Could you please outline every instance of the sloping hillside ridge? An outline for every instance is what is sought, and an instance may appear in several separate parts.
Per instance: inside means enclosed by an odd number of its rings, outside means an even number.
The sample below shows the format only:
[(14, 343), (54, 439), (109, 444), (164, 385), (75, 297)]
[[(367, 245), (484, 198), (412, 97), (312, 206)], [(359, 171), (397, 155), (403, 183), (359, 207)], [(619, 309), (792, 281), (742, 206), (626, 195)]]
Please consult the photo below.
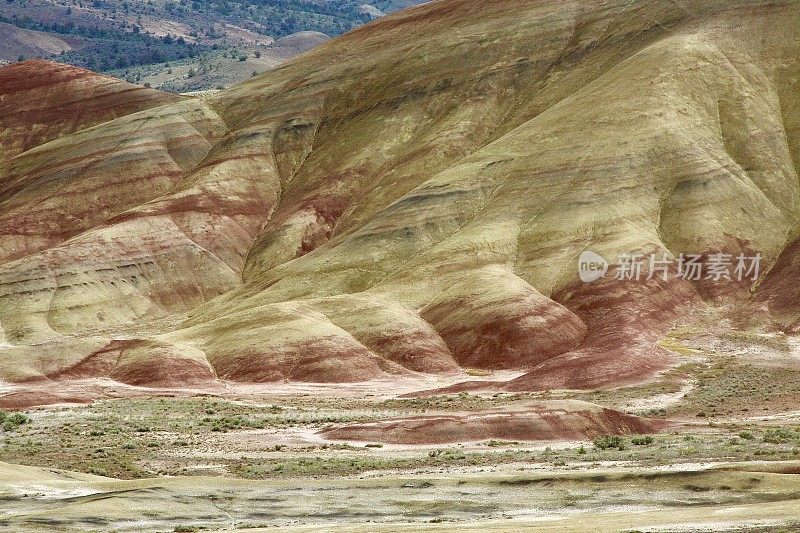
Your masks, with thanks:
[[(347, 382), (416, 372), (455, 373), (464, 368), (527, 370), (528, 374), (504, 386), (517, 390), (606, 387), (647, 380), (676, 361), (656, 344), (672, 326), (727, 315), (733, 303), (770, 327), (794, 328), (798, 307), (785, 298), (795, 265), (798, 215), (800, 3), (710, 0), (688, 4), (659, 2), (485, 2), (441, 0), (382, 19), (323, 45), (269, 73), (204, 100), (178, 102), (111, 121), (19, 154), (0, 166), (2, 217), (16, 217), (0, 271), (0, 343), (6, 344), (0, 375), (7, 380), (100, 375), (140, 384), (202, 380)], [(761, 290), (743, 283), (673, 280), (579, 282), (577, 257), (588, 248), (610, 259), (620, 254), (742, 253), (763, 255)], [(35, 214), (50, 186), (48, 213)], [(103, 165), (94, 178), (82, 168)], [(144, 153), (155, 149), (163, 163)], [(101, 191), (116, 191), (103, 203)]]
[(76, 67), (39, 60), (30, 60), (11, 64), (0, 70), (0, 156), (0, 162), (54, 139), (129, 114), (180, 100), (179, 96), (132, 84)]

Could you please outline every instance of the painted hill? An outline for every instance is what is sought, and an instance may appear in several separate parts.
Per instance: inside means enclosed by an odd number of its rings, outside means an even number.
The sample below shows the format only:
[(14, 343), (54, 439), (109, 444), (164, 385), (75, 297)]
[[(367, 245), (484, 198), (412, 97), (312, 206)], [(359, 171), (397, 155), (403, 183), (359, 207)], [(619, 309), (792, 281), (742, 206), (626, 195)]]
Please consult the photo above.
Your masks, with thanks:
[(654, 433), (666, 426), (662, 421), (647, 420), (585, 402), (560, 400), (540, 403), (519, 411), (500, 411), (394, 419), (371, 423), (349, 425), (321, 431), (323, 437), (332, 440), (391, 443), (396, 444), (439, 444), (497, 439), (517, 441), (572, 439), (576, 440), (593, 439), (601, 435)]
[[(527, 374), (509, 383), (475, 384), (521, 390), (607, 387), (644, 381), (674, 364), (677, 356), (657, 345), (672, 327), (729, 320), (743, 327), (797, 329), (796, 285), (800, 154), (800, 3), (791, 1), (703, 0), (688, 7), (659, 1), (545, 2), (441, 0), (386, 17), (323, 45), (273, 71), (204, 100), (169, 101), (30, 148), (0, 163), (0, 258), (0, 375), (6, 380), (103, 376), (138, 385), (193, 384), (216, 380), (346, 382), (413, 373), (459, 373), (465, 368), (521, 370)], [(633, 253), (679, 258), (680, 254), (762, 254), (758, 283), (683, 279), (580, 282), (576, 262), (585, 249), (610, 258)], [(70, 118), (51, 101), (48, 116)], [(13, 84), (0, 84), (3, 102)], [(127, 106), (121, 94), (111, 101)]]
[(7, 159), (59, 137), (138, 111), (178, 101), (180, 97), (159, 92), (75, 67), (39, 60), (30, 60), (9, 65), (0, 70), (0, 159)]

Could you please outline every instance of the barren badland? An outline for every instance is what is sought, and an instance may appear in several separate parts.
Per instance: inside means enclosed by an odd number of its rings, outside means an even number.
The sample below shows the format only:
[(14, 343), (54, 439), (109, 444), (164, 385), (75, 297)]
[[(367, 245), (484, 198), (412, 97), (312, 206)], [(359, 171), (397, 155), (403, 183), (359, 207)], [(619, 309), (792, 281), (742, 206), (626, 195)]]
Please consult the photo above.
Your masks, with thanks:
[(673, 531), (778, 531), (800, 526), (800, 4), (789, 0), (608, 1), (438, 0), (391, 14), (327, 42), (233, 88), (198, 96), (171, 94), (43, 59), (0, 66), (0, 409), (0, 529), (25, 530), (173, 531), (330, 528), (352, 531), (448, 530)]

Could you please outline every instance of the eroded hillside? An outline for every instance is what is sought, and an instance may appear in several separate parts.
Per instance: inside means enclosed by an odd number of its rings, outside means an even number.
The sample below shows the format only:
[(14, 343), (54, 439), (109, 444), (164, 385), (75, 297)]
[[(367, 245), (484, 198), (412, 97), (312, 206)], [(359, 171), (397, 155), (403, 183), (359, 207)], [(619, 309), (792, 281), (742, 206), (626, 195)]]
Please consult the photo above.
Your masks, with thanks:
[[(0, 376), (9, 381), (106, 376), (129, 384), (178, 386), (222, 380), (344, 382), (411, 374), (513, 369), (528, 373), (503, 386), (515, 390), (604, 387), (646, 381), (675, 363), (675, 355), (657, 344), (676, 325), (728, 321), (740, 326), (794, 331), (799, 314), (796, 297), (800, 137), (800, 3), (791, 1), (609, 2), (546, 2), (441, 0), (387, 17), (327, 43), (273, 71), (205, 100), (166, 98), (156, 107), (131, 103), (125, 90), (109, 97), (108, 110), (131, 106), (132, 115), (100, 114), (105, 120), (78, 119), (50, 99), (40, 113), (61, 119), (20, 154), (19, 138), (6, 124), (26, 124), (8, 101), (18, 91), (13, 66), (0, 70), (0, 107), (2, 111), (0, 186)], [(757, 282), (723, 283), (687, 279), (580, 282), (576, 262), (585, 249), (613, 259), (621, 254), (761, 254), (764, 262)], [(60, 66), (37, 64), (55, 85)]]

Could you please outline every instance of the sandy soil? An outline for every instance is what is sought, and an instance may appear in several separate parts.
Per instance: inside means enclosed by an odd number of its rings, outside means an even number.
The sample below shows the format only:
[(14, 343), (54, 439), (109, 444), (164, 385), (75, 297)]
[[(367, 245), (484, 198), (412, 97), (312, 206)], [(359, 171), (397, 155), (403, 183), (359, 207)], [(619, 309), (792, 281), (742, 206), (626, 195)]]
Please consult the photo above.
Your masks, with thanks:
[[(779, 471), (798, 468), (798, 464), (767, 465), (752, 463), (678, 470), (668, 473), (653, 470), (632, 472), (624, 468), (599, 469), (589, 473), (543, 473), (521, 474), (510, 470), (449, 476), (386, 476), (367, 479), (336, 478), (323, 480), (299, 479), (254, 482), (221, 478), (164, 478), (151, 480), (119, 481), (55, 472), (40, 474), (31, 468), (20, 471), (10, 465), (0, 464), (0, 490), (6, 503), (1, 519), (6, 526), (40, 530), (86, 527), (122, 531), (147, 531), (199, 524), (221, 530), (253, 531), (258, 524), (294, 531), (330, 530), (343, 531), (517, 531), (521, 529), (573, 531), (616, 531), (634, 528), (650, 531), (717, 531), (728, 528), (761, 528), (786, 524), (786, 516), (799, 516), (800, 505), (792, 479)], [(740, 490), (748, 484), (758, 483), (759, 492), (748, 503)], [(644, 492), (636, 488), (639, 483), (648, 486)]]

